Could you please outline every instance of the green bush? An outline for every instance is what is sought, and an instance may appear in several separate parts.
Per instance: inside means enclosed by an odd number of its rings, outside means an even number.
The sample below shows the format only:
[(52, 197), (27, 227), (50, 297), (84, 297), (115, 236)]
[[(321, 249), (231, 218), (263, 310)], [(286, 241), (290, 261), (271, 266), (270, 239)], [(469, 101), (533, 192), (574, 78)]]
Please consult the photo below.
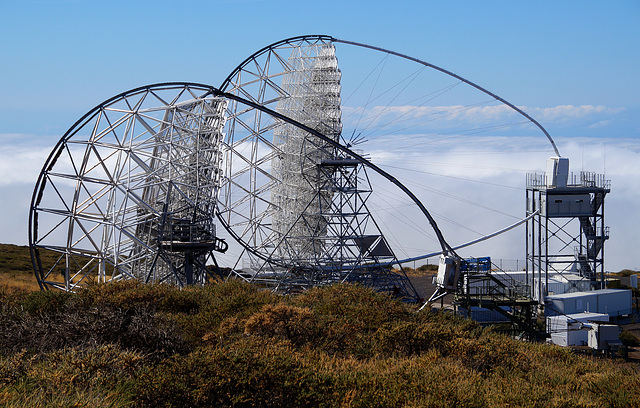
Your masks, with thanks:
[(28, 314), (42, 314), (56, 313), (62, 310), (71, 297), (72, 296), (69, 292), (55, 291), (36, 291), (28, 294), (21, 300), (20, 307), (22, 310)]
[(631, 347), (635, 347), (640, 346), (640, 338), (634, 334), (630, 332), (626, 331), (622, 331), (619, 337), (621, 342), (626, 346)]
[(437, 272), (438, 270), (438, 265), (429, 264), (427, 265), (423, 265), (417, 268), (417, 271), (424, 273), (431, 272)]
[(315, 371), (309, 361), (286, 344), (269, 341), (257, 341), (246, 338), (232, 347), (214, 348), (204, 347), (185, 357), (176, 357), (146, 371), (141, 374), (137, 390), (138, 400), (143, 406), (162, 407), (293, 407), (318, 406), (330, 399), (330, 394), (326, 394), (326, 387), (330, 385), (330, 378)]
[(317, 288), (296, 296), (278, 296), (242, 282), (232, 281), (205, 287), (181, 290), (163, 285), (147, 285), (131, 282), (91, 286), (74, 294), (50, 292), (31, 295), (0, 293), (4, 304), (0, 318), (0, 406), (197, 407), (211, 406), (228, 407), (293, 406), (342, 407), (448, 407), (523, 406), (640, 407), (635, 390), (640, 389), (640, 375), (624, 362), (582, 357), (560, 347), (522, 342), (488, 330), (467, 319), (444, 312), (416, 312), (414, 307), (357, 285), (341, 285)]
[(277, 304), (267, 304), (262, 307), (260, 311), (255, 313), (248, 318), (244, 326), (244, 334), (250, 336), (266, 337), (287, 340), (298, 346), (311, 343), (322, 334), (316, 320), (309, 309), (279, 303)]

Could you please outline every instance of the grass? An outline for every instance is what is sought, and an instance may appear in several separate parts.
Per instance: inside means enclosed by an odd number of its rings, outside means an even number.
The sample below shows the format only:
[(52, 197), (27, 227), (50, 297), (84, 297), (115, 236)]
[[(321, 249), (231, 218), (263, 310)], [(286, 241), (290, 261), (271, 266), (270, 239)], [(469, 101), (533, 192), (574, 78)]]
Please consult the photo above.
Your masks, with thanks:
[[(438, 270), (438, 265), (434, 265), (428, 264), (430, 265), (423, 265), (415, 269), (410, 267), (404, 266), (403, 269), (407, 276), (424, 276), (429, 275), (436, 274)], [(394, 272), (398, 272), (400, 271), (394, 268)]]
[[(10, 244), (0, 244), (0, 285), (4, 290), (22, 292), (28, 292), (40, 290), (37, 279), (35, 275), (30, 253), (29, 247)], [(42, 265), (44, 269), (48, 269), (54, 266), (60, 257), (60, 254), (55, 252), (41, 249), (39, 252)], [(47, 280), (61, 282), (64, 280), (62, 274), (52, 274)]]
[(35, 276), (28, 247), (9, 244), (0, 244), (0, 287), (10, 291), (33, 291), (40, 289)]
[(91, 286), (74, 294), (58, 292), (9, 293), (0, 290), (0, 406), (197, 407), (212, 406), (229, 407), (507, 407), (511, 406), (616, 407), (639, 407), (640, 374), (622, 361), (600, 360), (576, 355), (556, 346), (520, 342), (480, 327), (471, 321), (445, 313), (417, 313), (413, 307), (359, 286), (342, 285), (318, 288), (293, 297), (280, 297), (237, 281), (184, 290), (161, 285), (144, 285), (133, 281)]
[(414, 307), (358, 286), (342, 285), (317, 288), (296, 296), (281, 297), (237, 281), (181, 290), (162, 285), (144, 285), (135, 281), (89, 286), (74, 294), (51, 291), (32, 291), (36, 288), (27, 248), (2, 244), (2, 258), (0, 279), (0, 406), (15, 407), (84, 406), (107, 407), (294, 407), (640, 407), (640, 375), (635, 367), (618, 360), (604, 360), (572, 354), (569, 350), (549, 345), (520, 342), (481, 327), (471, 321), (445, 313), (416, 312)]

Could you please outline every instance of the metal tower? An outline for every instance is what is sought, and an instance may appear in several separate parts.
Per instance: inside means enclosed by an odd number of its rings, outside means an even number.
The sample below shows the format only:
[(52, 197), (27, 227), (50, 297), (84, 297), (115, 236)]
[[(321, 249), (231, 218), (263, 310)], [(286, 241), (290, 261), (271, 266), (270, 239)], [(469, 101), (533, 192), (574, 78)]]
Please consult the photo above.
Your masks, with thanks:
[(604, 243), (609, 237), (609, 227), (605, 227), (604, 210), (604, 201), (606, 194), (610, 192), (610, 180), (605, 179), (604, 175), (589, 172), (569, 173), (569, 161), (565, 158), (552, 157), (548, 161), (546, 174), (528, 174), (526, 192), (527, 216), (534, 215), (527, 224), (526, 237), (527, 277), (531, 276), (532, 295), (541, 302), (547, 294), (549, 274), (559, 274), (564, 276), (577, 275), (590, 280), (592, 287), (599, 288), (604, 287)]

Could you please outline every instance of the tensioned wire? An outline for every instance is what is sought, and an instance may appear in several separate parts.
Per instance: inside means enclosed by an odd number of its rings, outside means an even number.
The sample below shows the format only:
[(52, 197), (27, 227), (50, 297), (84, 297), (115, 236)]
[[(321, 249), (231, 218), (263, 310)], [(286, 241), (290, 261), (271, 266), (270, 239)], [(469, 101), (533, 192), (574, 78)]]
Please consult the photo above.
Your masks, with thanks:
[[(390, 54), (385, 54), (377, 65), (362, 79), (349, 96), (343, 99), (343, 105), (348, 102), (351, 98), (375, 72), (379, 70), (372, 88), (364, 105), (355, 109), (351, 114), (343, 116), (343, 122), (359, 111), (360, 116), (354, 127), (353, 134), (361, 135), (366, 138), (371, 136), (392, 124), (396, 124), (411, 120), (414, 118), (402, 119), (458, 86), (463, 81), (459, 81), (421, 96), (400, 104), (402, 106), (411, 106), (411, 108), (404, 112), (398, 117), (376, 126), (372, 126), (381, 115), (392, 109), (392, 103), (398, 99), (426, 68), (425, 65), (421, 67), (374, 96), (374, 91), (378, 87), (378, 83)], [(454, 106), (449, 109), (442, 109), (428, 114), (429, 118), (409, 126), (387, 133), (394, 134), (423, 125), (426, 123), (452, 116), (476, 107), (490, 104), (497, 100), (493, 98), (464, 106)], [(382, 109), (378, 109), (376, 113), (365, 117), (364, 114), (369, 106), (384, 95), (391, 94), (395, 88), (399, 88)], [(530, 121), (522, 121), (495, 127), (468, 129), (466, 134), (488, 131), (496, 128), (505, 127), (527, 123)], [(427, 98), (417, 105), (413, 103), (425, 98)], [(362, 122), (367, 123), (360, 129)]]
[[(378, 88), (378, 84), (383, 71), (387, 64), (390, 54), (384, 54), (380, 60), (343, 101), (343, 105), (378, 71), (374, 85), (369, 93), (369, 97), (363, 107), (354, 109), (351, 114), (343, 116), (343, 122), (356, 113), (360, 112), (360, 116), (352, 132), (352, 139), (348, 144), (356, 145), (353, 140), (355, 134), (360, 142), (366, 140), (390, 125), (414, 120), (414, 117), (404, 118), (459, 85), (461, 80), (406, 102), (403, 105), (413, 106), (394, 119), (378, 125), (372, 126), (380, 116), (392, 108), (391, 104), (411, 85), (427, 66), (422, 66), (374, 96), (374, 90)], [(393, 139), (394, 143), (413, 142), (394, 147), (385, 146), (385, 151), (399, 151), (433, 144), (438, 142), (455, 140), (463, 137), (532, 123), (528, 120), (481, 127), (474, 127), (447, 132), (437, 132), (428, 134), (429, 138), (421, 138), (417, 141), (415, 136), (403, 136)], [(384, 135), (389, 136), (422, 126), (430, 122), (447, 118), (480, 106), (486, 106), (498, 100), (494, 98), (463, 106), (453, 106), (448, 109), (440, 106), (437, 111), (425, 115), (425, 119), (399, 129), (394, 129)], [(364, 114), (368, 106), (386, 94), (393, 96), (383, 109), (377, 109), (377, 113), (365, 117)], [(415, 107), (413, 103), (422, 99), (426, 99)], [(395, 95), (390, 94), (395, 89)], [(502, 102), (500, 106), (505, 106)]]
[[(369, 137), (388, 126), (413, 120), (415, 118), (403, 118), (448, 92), (463, 81), (460, 81), (431, 92), (427, 95), (415, 98), (407, 103), (412, 103), (425, 99), (419, 104), (414, 106), (398, 117), (377, 126), (371, 126), (400, 96), (416, 79), (426, 67), (422, 67), (398, 81), (387, 89), (380, 92), (374, 97), (374, 91), (378, 86), (380, 78), (390, 55), (386, 53), (356, 87), (354, 91), (343, 101), (346, 102), (378, 71), (375, 82), (364, 105), (360, 108), (355, 109), (350, 115), (345, 115), (345, 120), (360, 110), (360, 116), (352, 133), (364, 138)], [(429, 136), (446, 136), (417, 142), (399, 147), (392, 148), (386, 147), (384, 151), (394, 151), (407, 149), (462, 137), (525, 124), (531, 122), (527, 120), (496, 125), (471, 128), (449, 132), (438, 132)], [(463, 106), (455, 106), (448, 109), (442, 109), (426, 115), (427, 119), (420, 121), (409, 126), (389, 132), (385, 136), (402, 132), (412, 128), (416, 128), (430, 122), (443, 119), (480, 106), (487, 105), (496, 101), (495, 98)], [(422, 189), (448, 197), (459, 201), (514, 218), (519, 219), (518, 217), (478, 203), (411, 181), (409, 183)], [(368, 106), (384, 95), (391, 94), (393, 89), (397, 89), (395, 94), (383, 109), (378, 109), (376, 114), (365, 117), (364, 114)], [(520, 188), (458, 177), (441, 175), (435, 173), (404, 168), (397, 166), (385, 166), (385, 167), (411, 171), (441, 176), (502, 187), (520, 189)], [(482, 235), (476, 231), (441, 216), (439, 217), (480, 235)], [(404, 140), (415, 140), (415, 138), (406, 136), (394, 139), (394, 143)], [(358, 128), (363, 122), (367, 122), (362, 129)]]

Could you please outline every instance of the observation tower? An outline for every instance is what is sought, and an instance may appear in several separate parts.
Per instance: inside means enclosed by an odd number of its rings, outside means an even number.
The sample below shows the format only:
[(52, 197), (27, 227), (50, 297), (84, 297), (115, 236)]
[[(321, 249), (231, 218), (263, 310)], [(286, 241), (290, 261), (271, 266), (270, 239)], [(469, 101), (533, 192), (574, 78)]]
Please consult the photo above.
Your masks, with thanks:
[(532, 216), (526, 226), (526, 267), (527, 277), (531, 277), (533, 296), (541, 302), (548, 295), (549, 275), (558, 274), (569, 279), (576, 275), (589, 280), (592, 289), (603, 289), (605, 282), (604, 277), (605, 243), (609, 237), (609, 227), (605, 226), (604, 206), (606, 194), (610, 192), (611, 183), (603, 174), (581, 171), (577, 173), (569, 172), (569, 162), (568, 158), (552, 157), (547, 161), (547, 171), (543, 174), (528, 174), (526, 189), (527, 216)]

